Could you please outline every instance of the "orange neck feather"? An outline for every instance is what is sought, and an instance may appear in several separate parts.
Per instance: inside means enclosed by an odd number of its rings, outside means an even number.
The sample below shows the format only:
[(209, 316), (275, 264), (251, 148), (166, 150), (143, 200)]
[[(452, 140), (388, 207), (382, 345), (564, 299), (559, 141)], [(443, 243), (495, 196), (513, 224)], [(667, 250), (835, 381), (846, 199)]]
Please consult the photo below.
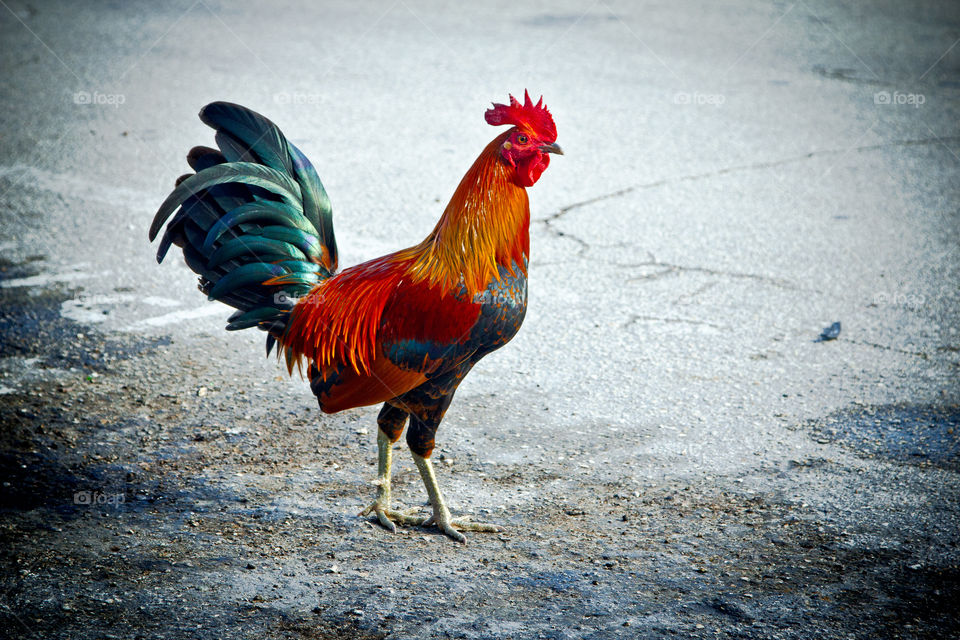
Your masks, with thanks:
[(529, 255), (529, 205), (526, 191), (512, 180), (513, 169), (501, 159), (500, 148), (508, 136), (509, 131), (491, 141), (464, 176), (435, 228), (423, 242), (409, 250), (407, 257), (414, 258), (409, 270), (415, 281), (426, 280), (432, 285), (439, 284), (445, 291), (458, 286), (462, 280), (470, 297), (483, 289), (494, 279), (499, 277), (498, 264), (511, 270), (517, 268), (526, 275), (526, 261)]

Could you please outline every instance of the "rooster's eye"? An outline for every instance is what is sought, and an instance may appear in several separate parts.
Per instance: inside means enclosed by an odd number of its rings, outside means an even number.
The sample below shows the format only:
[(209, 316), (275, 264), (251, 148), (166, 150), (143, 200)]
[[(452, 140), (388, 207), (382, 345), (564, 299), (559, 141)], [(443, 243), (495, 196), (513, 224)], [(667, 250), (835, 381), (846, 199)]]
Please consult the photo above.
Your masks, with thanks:
[(522, 134), (519, 134), (517, 138), (517, 143), (523, 145), (527, 143), (528, 139), (526, 135)]

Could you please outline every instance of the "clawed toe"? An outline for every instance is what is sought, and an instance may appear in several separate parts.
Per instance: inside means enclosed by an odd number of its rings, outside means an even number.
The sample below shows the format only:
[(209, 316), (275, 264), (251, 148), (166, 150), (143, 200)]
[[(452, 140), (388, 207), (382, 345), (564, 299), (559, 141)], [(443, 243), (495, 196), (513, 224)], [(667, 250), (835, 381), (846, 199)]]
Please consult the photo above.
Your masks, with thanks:
[(392, 533), (396, 533), (396, 524), (407, 525), (422, 525), (428, 517), (412, 515), (418, 511), (418, 508), (413, 508), (401, 510), (396, 510), (384, 507), (379, 502), (375, 502), (358, 514), (363, 517), (370, 514), (375, 513), (380, 524)]
[(465, 545), (466, 541), (466, 537), (459, 531), (454, 528), (449, 524), (440, 527), (441, 531), (450, 538)]
[(488, 523), (472, 522), (470, 516), (463, 516), (452, 521), (451, 524), (459, 529), (463, 531), (480, 532), (490, 532), (494, 533), (504, 531), (503, 527), (494, 524)]
[(398, 510), (383, 507), (380, 503), (375, 502), (362, 511), (359, 515), (364, 516), (375, 514), (380, 525), (389, 531), (395, 534), (397, 524), (403, 525), (428, 527), (435, 526), (446, 535), (457, 542), (465, 543), (466, 539), (461, 531), (476, 532), (502, 532), (503, 528), (497, 525), (488, 523), (473, 522), (470, 516), (464, 516), (454, 519), (450, 518), (449, 514), (435, 513), (429, 516), (415, 515), (420, 509), (413, 508)]
[(419, 512), (419, 508), (410, 508), (401, 511), (393, 510), (388, 510), (387, 512), (390, 517), (401, 524), (418, 526), (423, 524), (427, 517), (420, 515), (412, 515)]
[(479, 532), (502, 532), (503, 528), (497, 525), (486, 523), (472, 522), (470, 516), (463, 516), (452, 520), (447, 512), (443, 511), (435, 511), (433, 515), (426, 519), (423, 524), (424, 526), (435, 525), (446, 535), (452, 539), (465, 544), (466, 538), (460, 531)]

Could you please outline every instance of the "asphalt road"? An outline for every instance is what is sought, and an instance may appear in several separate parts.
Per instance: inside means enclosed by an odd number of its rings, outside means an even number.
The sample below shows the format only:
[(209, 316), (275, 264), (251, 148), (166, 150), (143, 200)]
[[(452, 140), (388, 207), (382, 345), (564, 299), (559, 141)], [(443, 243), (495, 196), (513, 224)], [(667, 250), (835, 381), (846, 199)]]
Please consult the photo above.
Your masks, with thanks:
[[(0, 636), (16, 638), (879, 638), (949, 638), (960, 632), (960, 210), (960, 10), (950, 2), (774, 3), (488, 2), (471, 6), (403, 0), (357, 4), (220, 2), (89, 4), (3, 1), (0, 5), (0, 416)], [(321, 416), (307, 385), (264, 357), (260, 333), (225, 334), (226, 307), (206, 303), (187, 267), (173, 259), (158, 267), (146, 228), (195, 144), (213, 144), (195, 113), (213, 99), (242, 103), (271, 117), (314, 162), (333, 201), (342, 264), (352, 264), (417, 242), (429, 232), (464, 171), (495, 132), (482, 121), (486, 107), (526, 88), (550, 105), (564, 150), (531, 191), (530, 309), (520, 335), (469, 374), (438, 434), (439, 479), (454, 510), (504, 524), (504, 534), (473, 534), (463, 547), (429, 529), (403, 528), (394, 536), (355, 515), (374, 496), (376, 407)], [(397, 451), (395, 499), (419, 507), (426, 499), (411, 459)], [(836, 320), (843, 324), (837, 340), (816, 340)]]

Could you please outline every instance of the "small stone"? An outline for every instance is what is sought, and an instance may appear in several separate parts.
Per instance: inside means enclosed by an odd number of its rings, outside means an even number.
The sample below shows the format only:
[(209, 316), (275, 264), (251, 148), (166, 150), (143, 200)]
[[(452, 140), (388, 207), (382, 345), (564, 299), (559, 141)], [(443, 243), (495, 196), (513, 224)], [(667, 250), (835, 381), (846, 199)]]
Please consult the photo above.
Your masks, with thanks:
[(208, 391), (206, 387), (202, 386), (197, 389), (196, 394), (199, 397), (203, 397), (207, 395)]

